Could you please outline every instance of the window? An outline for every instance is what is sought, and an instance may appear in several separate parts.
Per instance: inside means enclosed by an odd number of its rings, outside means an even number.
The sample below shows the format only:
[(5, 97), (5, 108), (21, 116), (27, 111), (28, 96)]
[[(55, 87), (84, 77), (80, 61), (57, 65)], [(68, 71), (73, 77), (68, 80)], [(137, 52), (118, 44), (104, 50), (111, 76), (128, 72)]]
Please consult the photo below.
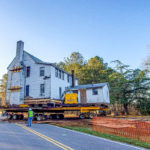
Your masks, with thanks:
[(69, 83), (69, 75), (67, 75), (67, 80)]
[(29, 96), (29, 85), (26, 85), (26, 96)]
[(62, 72), (62, 80), (64, 80), (64, 72)]
[(59, 88), (59, 98), (61, 98), (62, 92), (62, 88), (60, 86)]
[(29, 65), (26, 69), (26, 77), (30, 77), (30, 67)]
[(45, 92), (45, 85), (44, 84), (40, 84), (40, 95), (43, 96)]
[(61, 70), (59, 70), (59, 77), (61, 80)]
[(93, 96), (94, 95), (98, 95), (98, 89), (97, 88), (93, 88), (92, 91)]
[(58, 77), (58, 69), (55, 68), (55, 76)]
[(45, 67), (40, 67), (40, 76), (44, 76), (45, 74)]

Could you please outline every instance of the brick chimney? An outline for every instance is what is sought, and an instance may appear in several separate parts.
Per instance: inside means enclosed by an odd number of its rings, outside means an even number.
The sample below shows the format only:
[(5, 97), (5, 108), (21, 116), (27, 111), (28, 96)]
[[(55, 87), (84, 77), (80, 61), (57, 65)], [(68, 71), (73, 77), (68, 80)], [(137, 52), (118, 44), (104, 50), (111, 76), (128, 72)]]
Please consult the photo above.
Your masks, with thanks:
[(16, 54), (16, 58), (17, 56), (20, 61), (20, 63), (23, 59), (23, 54), (24, 46), (24, 42), (22, 41), (18, 41), (17, 43)]

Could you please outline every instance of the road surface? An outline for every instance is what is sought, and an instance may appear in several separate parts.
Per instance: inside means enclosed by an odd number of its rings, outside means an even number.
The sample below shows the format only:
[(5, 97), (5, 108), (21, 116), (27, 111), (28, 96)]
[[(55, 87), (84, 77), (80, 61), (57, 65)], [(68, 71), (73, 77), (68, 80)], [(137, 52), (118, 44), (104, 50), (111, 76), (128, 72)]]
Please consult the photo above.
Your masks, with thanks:
[(35, 124), (30, 128), (26, 127), (25, 125), (10, 123), (5, 123), (0, 121), (0, 150), (142, 150), (142, 148), (136, 147), (130, 145), (117, 142), (115, 142), (94, 136), (89, 135), (82, 133), (54, 126), (46, 124)]

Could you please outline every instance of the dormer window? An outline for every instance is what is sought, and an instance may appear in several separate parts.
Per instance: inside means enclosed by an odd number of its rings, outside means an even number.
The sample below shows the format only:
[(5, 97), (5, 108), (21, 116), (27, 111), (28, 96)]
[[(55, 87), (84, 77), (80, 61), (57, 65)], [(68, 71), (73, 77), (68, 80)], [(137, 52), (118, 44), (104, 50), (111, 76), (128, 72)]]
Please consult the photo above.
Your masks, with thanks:
[(40, 67), (40, 75), (41, 77), (45, 75), (45, 67)]

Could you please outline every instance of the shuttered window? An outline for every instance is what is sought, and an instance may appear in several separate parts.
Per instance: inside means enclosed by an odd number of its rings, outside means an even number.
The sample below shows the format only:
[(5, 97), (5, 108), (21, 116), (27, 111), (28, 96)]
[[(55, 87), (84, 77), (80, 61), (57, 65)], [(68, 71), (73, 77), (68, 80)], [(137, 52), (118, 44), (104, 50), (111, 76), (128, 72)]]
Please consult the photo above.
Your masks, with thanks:
[(45, 93), (45, 84), (40, 84), (40, 94), (42, 97)]
[(30, 86), (28, 85), (26, 85), (26, 96), (29, 96), (29, 90)]
[(45, 74), (45, 67), (40, 67), (40, 76), (44, 76)]
[(30, 67), (29, 65), (26, 69), (26, 77), (30, 77)]

